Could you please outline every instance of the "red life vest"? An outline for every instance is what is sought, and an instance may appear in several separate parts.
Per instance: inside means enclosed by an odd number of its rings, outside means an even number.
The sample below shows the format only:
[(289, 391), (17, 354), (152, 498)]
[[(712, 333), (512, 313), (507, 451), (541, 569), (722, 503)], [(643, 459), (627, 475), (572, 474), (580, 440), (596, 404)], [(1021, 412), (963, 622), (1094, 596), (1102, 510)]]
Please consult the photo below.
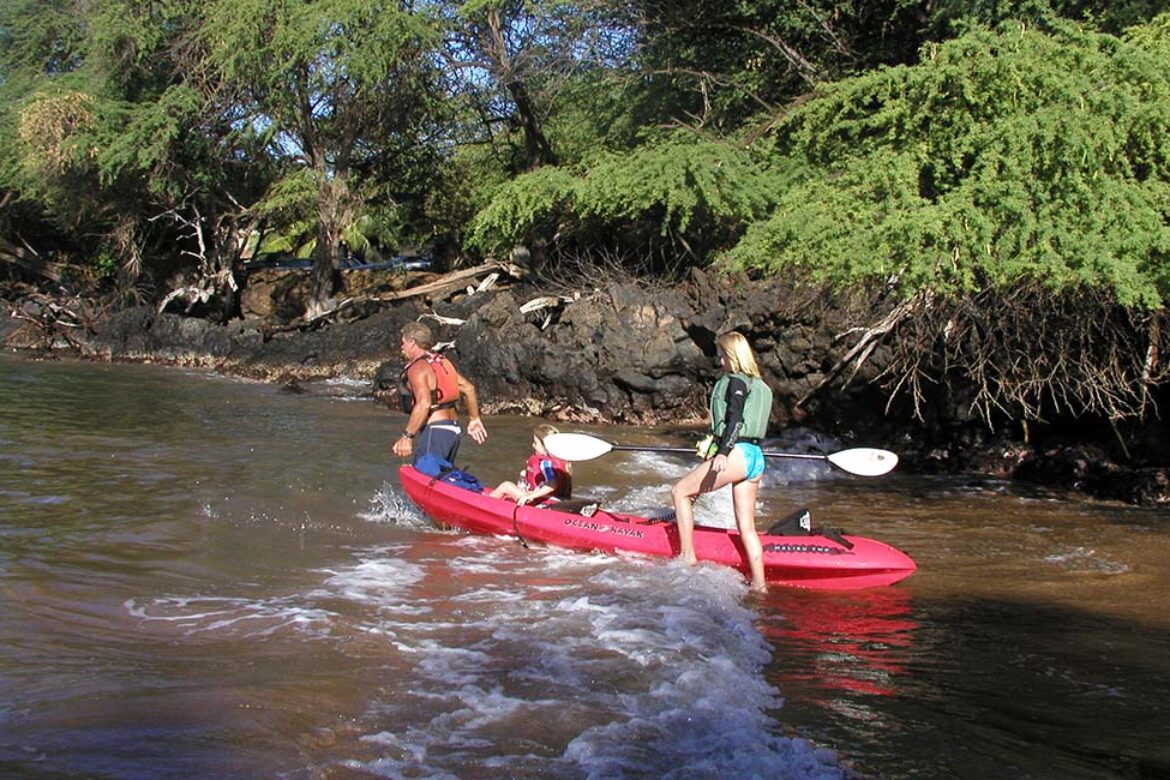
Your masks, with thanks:
[(550, 496), (563, 499), (570, 496), (572, 487), (571, 479), (566, 462), (550, 455), (533, 454), (527, 459), (525, 473), (525, 482), (529, 491), (536, 489), (547, 482), (551, 478), (556, 479), (557, 487)]
[(459, 389), (454, 366), (443, 355), (433, 352), (427, 352), (407, 364), (400, 375), (399, 394), (403, 412), (409, 414), (414, 407), (415, 399), (408, 378), (409, 371), (416, 361), (425, 360), (431, 368), (437, 384), (432, 392), (430, 411), (447, 408), (455, 408), (459, 397)]

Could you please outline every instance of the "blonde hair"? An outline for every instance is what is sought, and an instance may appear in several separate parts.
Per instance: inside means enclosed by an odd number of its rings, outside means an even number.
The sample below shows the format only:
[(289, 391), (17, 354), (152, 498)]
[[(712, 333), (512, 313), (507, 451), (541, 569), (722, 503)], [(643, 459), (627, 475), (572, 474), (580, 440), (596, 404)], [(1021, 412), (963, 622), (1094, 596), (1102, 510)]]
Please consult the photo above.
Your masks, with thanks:
[(745, 374), (753, 377), (760, 378), (760, 372), (753, 352), (746, 338), (741, 334), (735, 331), (730, 331), (719, 335), (716, 339), (716, 345), (720, 352), (726, 356), (732, 372)]
[(423, 350), (429, 350), (435, 343), (435, 338), (429, 326), (421, 322), (415, 321), (407, 324), (402, 328), (401, 333), (402, 337), (414, 342)]
[[(554, 426), (550, 424), (541, 424), (534, 427), (533, 434), (543, 444), (546, 437), (553, 434), (558, 434), (559, 430)], [(572, 464), (567, 462), (564, 464), (566, 473), (571, 479), (572, 471)]]

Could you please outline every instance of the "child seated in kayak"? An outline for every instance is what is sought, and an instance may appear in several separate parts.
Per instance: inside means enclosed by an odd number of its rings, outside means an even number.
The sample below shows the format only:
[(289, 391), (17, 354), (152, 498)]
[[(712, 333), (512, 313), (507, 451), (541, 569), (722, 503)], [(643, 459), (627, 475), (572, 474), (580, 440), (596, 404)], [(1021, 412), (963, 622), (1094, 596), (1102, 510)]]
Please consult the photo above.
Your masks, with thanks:
[(571, 495), (572, 487), (571, 466), (566, 462), (549, 454), (544, 445), (544, 437), (559, 432), (554, 426), (543, 424), (534, 427), (532, 444), (533, 454), (528, 458), (524, 471), (521, 475), (519, 484), (506, 481), (497, 486), (489, 495), (494, 498), (504, 498), (515, 501), (519, 504), (542, 504), (554, 499), (565, 499)]

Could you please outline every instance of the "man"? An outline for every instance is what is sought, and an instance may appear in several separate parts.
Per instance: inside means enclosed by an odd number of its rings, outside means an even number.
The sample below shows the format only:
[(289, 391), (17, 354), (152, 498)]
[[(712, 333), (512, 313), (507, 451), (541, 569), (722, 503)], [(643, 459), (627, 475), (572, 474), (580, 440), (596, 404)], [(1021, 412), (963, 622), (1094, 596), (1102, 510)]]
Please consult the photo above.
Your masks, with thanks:
[(411, 322), (401, 330), (401, 353), (408, 362), (400, 377), (399, 392), (403, 410), (409, 416), (402, 434), (393, 445), (394, 454), (405, 458), (413, 455), (412, 463), (417, 463), (422, 455), (429, 452), (453, 463), (459, 448), (462, 431), (458, 423), (456, 407), (460, 396), (464, 399), (469, 417), (467, 431), (478, 444), (486, 442), (487, 432), (480, 418), (475, 386), (460, 374), (449, 360), (432, 350), (435, 340), (430, 328), (422, 322)]

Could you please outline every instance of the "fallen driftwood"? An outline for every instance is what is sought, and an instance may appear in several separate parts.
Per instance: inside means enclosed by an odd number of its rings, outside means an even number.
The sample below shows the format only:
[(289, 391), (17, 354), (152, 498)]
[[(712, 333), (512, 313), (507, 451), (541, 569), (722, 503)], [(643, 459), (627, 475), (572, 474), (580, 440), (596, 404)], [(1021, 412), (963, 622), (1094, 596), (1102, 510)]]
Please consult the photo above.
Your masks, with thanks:
[[(563, 304), (579, 299), (579, 295), (573, 296), (543, 296), (532, 299), (520, 306), (520, 313), (529, 314), (547, 309), (557, 309)], [(544, 314), (539, 329), (544, 331), (552, 321), (553, 312), (549, 311)]]
[(464, 324), (465, 320), (461, 318), (443, 316), (433, 312), (429, 312), (420, 316), (420, 319), (426, 318), (433, 320), (438, 323), (444, 325), (449, 325), (460, 326)]
[(464, 288), (463, 282), (467, 279), (477, 277), (485, 273), (494, 274), (495, 278), (491, 279), (491, 283), (481, 283), (474, 291), (480, 291), (489, 287), (498, 279), (499, 271), (513, 278), (521, 278), (523, 272), (520, 267), (510, 263), (496, 261), (482, 264), (476, 267), (454, 271), (444, 275), (431, 282), (407, 289), (355, 299), (355, 301), (391, 301), (426, 295), (440, 295), (457, 288)]
[(89, 334), (96, 333), (94, 317), (85, 300), (80, 296), (74, 296), (63, 301), (41, 293), (33, 292), (25, 296), (23, 303), (10, 311), (10, 317), (29, 323), (39, 331), (43, 348), (51, 348), (57, 339), (63, 340), (71, 347), (81, 350), (82, 344), (75, 334), (83, 332)]
[(485, 289), (495, 283), (501, 272), (513, 278), (520, 278), (524, 272), (517, 265), (501, 262), (488, 262), (475, 267), (453, 271), (425, 284), (403, 290), (375, 295), (346, 298), (333, 307), (306, 317), (298, 318), (282, 326), (264, 328), (264, 340), (278, 333), (310, 329), (330, 320), (345, 310), (361, 303), (374, 302), (382, 303), (422, 296), (441, 296), (454, 291), (463, 289), (465, 280), (487, 273), (489, 277), (476, 289)]
[(56, 283), (60, 283), (62, 279), (61, 264), (49, 262), (25, 244), (23, 247), (0, 237), (0, 260), (21, 269), (28, 274)]

